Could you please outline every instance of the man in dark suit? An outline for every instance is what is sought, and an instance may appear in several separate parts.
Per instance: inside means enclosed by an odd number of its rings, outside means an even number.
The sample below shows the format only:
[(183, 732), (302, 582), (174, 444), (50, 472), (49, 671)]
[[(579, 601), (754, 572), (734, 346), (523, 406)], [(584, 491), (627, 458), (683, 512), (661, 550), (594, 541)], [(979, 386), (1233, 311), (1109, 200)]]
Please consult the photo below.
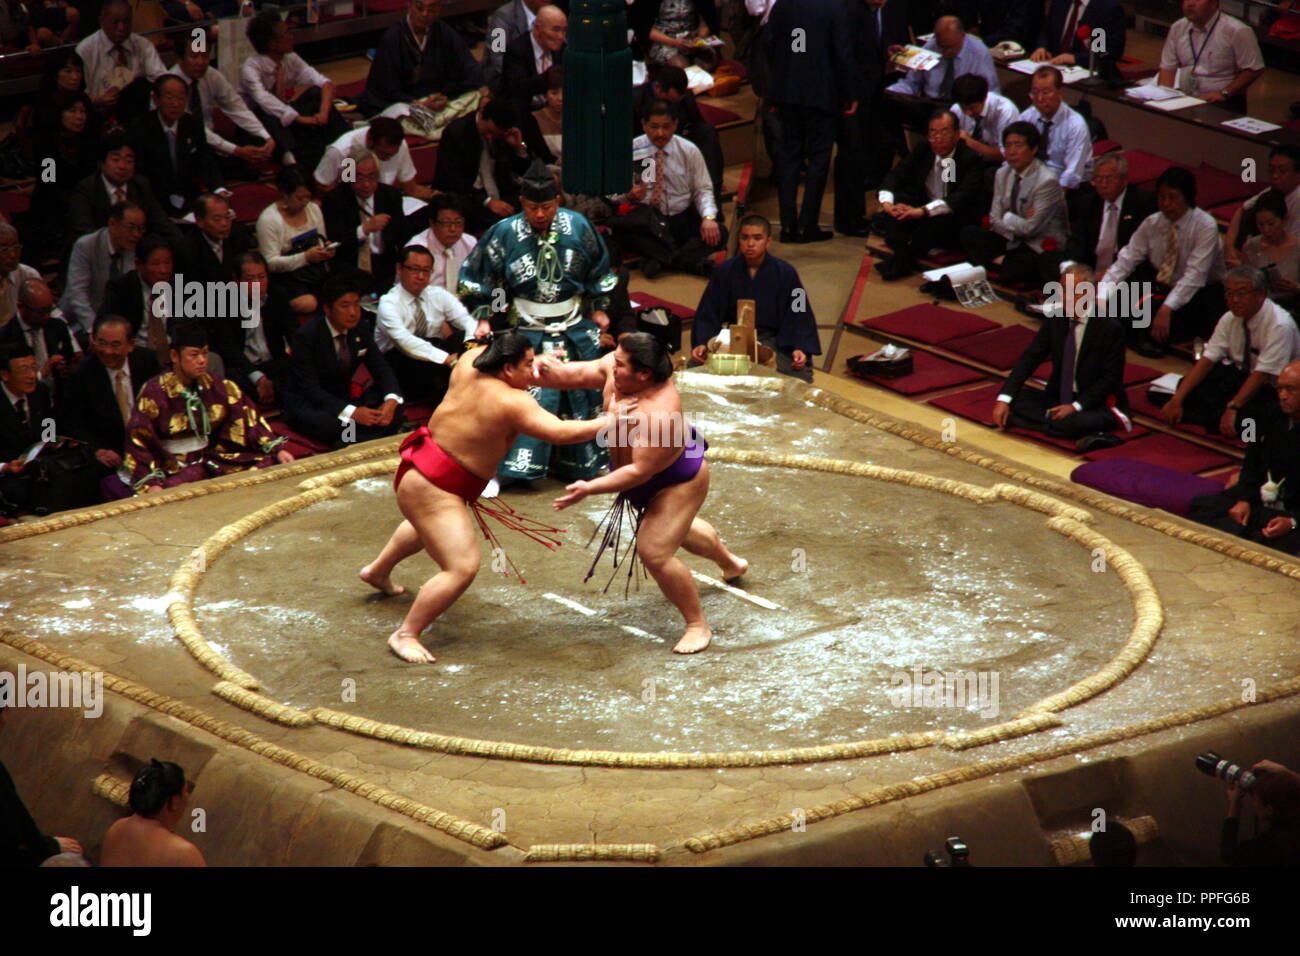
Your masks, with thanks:
[(1038, 38), (1042, 20), (1043, 0), (961, 0), (950, 4), (952, 12), (960, 16), (967, 29), (977, 32), (985, 45), (991, 48), (1005, 41), (1015, 42), (1027, 51)]
[[(772, 9), (768, 24), (770, 37), (767, 99), (777, 108), (780, 124), (777, 169), (782, 243), (824, 241), (834, 234), (820, 228), (818, 218), (840, 116), (856, 113), (862, 94), (862, 80), (852, 63), (847, 13), (842, 4), (829, 4), (813, 0), (780, 0)], [(797, 204), (800, 171), (806, 160), (807, 177), (801, 209)]]
[(129, 323), (133, 345), (150, 351), (157, 365), (164, 367), (169, 361), (169, 339), (172, 319), (167, 313), (167, 300), (158, 301), (152, 290), (159, 283), (172, 286), (174, 278), (174, 257), (170, 244), (156, 237), (147, 237), (138, 244), (135, 251), (135, 268), (108, 281), (96, 316), (112, 315), (121, 317)]
[(177, 243), (180, 238), (179, 230), (170, 220), (147, 179), (136, 174), (136, 155), (134, 147), (122, 135), (112, 134), (101, 141), (100, 171), (82, 180), (73, 187), (68, 203), (69, 227), (68, 238), (70, 243), (104, 226), (114, 205), (124, 201), (132, 202), (144, 211), (148, 231)]
[(40, 278), (25, 280), (19, 288), (16, 317), (0, 329), (0, 344), (16, 344), (30, 347), (37, 360), (39, 380), (57, 397), (64, 381), (80, 357), (81, 351), (63, 318), (56, 315), (55, 297), (45, 282)]
[(938, 109), (929, 120), (927, 140), (919, 143), (912, 152), (887, 175), (879, 194), (886, 241), (896, 256), (876, 266), (883, 278), (893, 280), (912, 274), (915, 259), (935, 247), (960, 248), (960, 232), (963, 227), (977, 222), (981, 214), (984, 167), (980, 157), (960, 140), (956, 117), (950, 110)]
[(139, 172), (147, 178), (157, 197), (170, 216), (179, 218), (188, 212), (193, 201), (200, 193), (224, 186), (224, 179), (214, 154), (208, 145), (201, 117), (186, 113), (188, 87), (183, 79), (170, 72), (155, 80), (153, 97), (156, 109), (137, 118), (128, 128), (128, 137), (135, 148)]
[[(292, 340), (289, 387), (285, 403), (285, 418), (290, 427), (314, 439), (328, 443), (365, 441), (395, 433), (404, 421), (399, 408), (402, 400), (395, 374), (375, 344), (373, 326), (368, 318), (363, 319), (358, 288), (345, 277), (336, 276), (327, 281), (320, 295), (324, 313), (299, 327)], [(352, 378), (358, 364), (365, 364), (373, 380), (358, 397), (353, 397)]]
[(724, 161), (717, 129), (703, 117), (694, 94), (690, 91), (686, 72), (679, 67), (668, 65), (660, 68), (654, 79), (633, 89), (633, 138), (642, 134), (641, 120), (649, 106), (658, 99), (670, 104), (677, 121), (677, 135), (695, 144), (701, 151), (714, 186), (715, 196), (720, 199)]
[[(1055, 298), (1062, 303), (1064, 314), (1049, 315), (1009, 376), (993, 407), (993, 421), (999, 429), (1012, 425), (1060, 437), (1079, 439), (1078, 447), (1084, 451), (1121, 443), (1111, 432), (1127, 423), (1115, 412), (1128, 410), (1123, 384), (1125, 350), (1123, 329), (1113, 317), (1092, 314), (1095, 301), (1095, 276), (1090, 268), (1079, 264), (1069, 267), (1062, 278), (1063, 288)], [(1024, 389), (1024, 384), (1042, 362), (1051, 359), (1053, 369), (1045, 390)]]
[[(528, 169), (533, 156), (523, 138), (519, 109), (509, 100), (494, 99), (474, 113), (457, 119), (446, 127), (439, 148), (437, 166), (432, 186), (436, 191), (453, 193), (465, 203), (467, 231), (477, 235), (497, 221), (519, 211), (519, 186), (517, 181)], [(480, 173), (484, 149), (488, 151), (494, 182), (485, 182)]]
[(126, 439), (126, 424), (130, 419), (133, 404), (140, 387), (160, 372), (156, 356), (149, 349), (136, 349), (131, 335), (131, 322), (119, 315), (102, 315), (96, 319), (91, 341), (91, 353), (80, 362), (69, 376), (57, 406), (58, 420), (65, 433), (90, 445), (106, 472), (120, 467)]
[[(1080, 15), (1078, 0), (1051, 0), (1038, 41), (1038, 47), (1031, 55), (1032, 60), (1065, 66), (1071, 65), (1088, 66), (1093, 37), (1097, 30), (1102, 30), (1096, 61), (1099, 69), (1104, 61), (1117, 65), (1124, 52), (1126, 40), (1126, 15), (1120, 0), (1090, 0)], [(1087, 27), (1087, 43), (1080, 36), (1080, 27)]]
[(876, 188), (892, 164), (895, 154), (906, 150), (902, 127), (895, 114), (885, 108), (882, 94), (891, 70), (889, 48), (910, 43), (906, 4), (901, 0), (842, 0), (846, 5), (853, 60), (863, 91), (859, 107), (852, 115), (841, 116), (834, 167), (835, 187), (834, 231), (853, 236), (865, 236), (870, 232), (865, 216), (865, 191)]
[(328, 194), (323, 203), (327, 234), (340, 244), (334, 261), (341, 267), (354, 268), (363, 274), (357, 277), (369, 292), (383, 294), (393, 285), (397, 256), (405, 234), (409, 229), (403, 213), (403, 197), (398, 188), (379, 182), (379, 163), (372, 152), (364, 151), (354, 157), (354, 180)]
[(242, 225), (234, 221), (229, 201), (222, 196), (212, 193), (204, 193), (195, 198), (193, 208), (197, 228), (187, 231), (178, 251), (177, 271), (185, 276), (186, 281), (225, 282), (233, 277), (239, 256), (254, 246), (254, 241)]
[(299, 325), (285, 292), (270, 283), (267, 263), (258, 250), (248, 250), (235, 259), (235, 279), (249, 289), (249, 300), (258, 302), (256, 320), (228, 324), (232, 332), (238, 327), (238, 333), (225, 336), (214, 344), (222, 354), (227, 378), (235, 380), (246, 395), (266, 407), (278, 407), (283, 404), (290, 377), (290, 346)]
[(567, 27), (567, 17), (558, 7), (547, 5), (539, 9), (531, 30), (508, 43), (503, 56), (499, 95), (514, 100), (521, 111), (526, 113), (545, 105), (546, 80), (544, 74), (551, 65), (562, 65)]
[(13, 513), (28, 508), (32, 502), (33, 482), (29, 467), (21, 458), (47, 432), (47, 423), (55, 423), (50, 390), (38, 381), (38, 370), (35, 356), (26, 344), (8, 343), (0, 346), (0, 511)]
[(1127, 160), (1118, 150), (1104, 155), (1095, 160), (1091, 183), (1094, 188), (1081, 194), (1075, 207), (1068, 239), (1062, 250), (1044, 253), (1044, 261), (1053, 261), (1058, 269), (1068, 262), (1081, 262), (1091, 267), (1101, 276), (1114, 260), (1115, 256), (1130, 240), (1143, 221), (1157, 210), (1155, 197), (1147, 191), (1129, 186), (1127, 178)]

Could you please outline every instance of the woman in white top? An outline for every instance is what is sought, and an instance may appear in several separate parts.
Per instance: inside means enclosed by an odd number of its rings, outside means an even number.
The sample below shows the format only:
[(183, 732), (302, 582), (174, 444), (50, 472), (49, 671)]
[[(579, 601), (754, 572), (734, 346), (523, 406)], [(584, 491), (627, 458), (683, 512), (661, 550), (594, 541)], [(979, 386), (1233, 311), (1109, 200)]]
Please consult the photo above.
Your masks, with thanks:
[(286, 291), (292, 308), (298, 315), (314, 315), (319, 308), (314, 290), (319, 289), (329, 275), (327, 263), (335, 256), (334, 248), (328, 247), (323, 214), (298, 166), (288, 166), (281, 171), (276, 182), (281, 198), (266, 207), (258, 218), (256, 228), (259, 250), (266, 260), (274, 283)]
[(545, 92), (545, 105), (532, 114), (537, 123), (540, 134), (547, 147), (555, 158), (555, 164), (559, 165), (562, 161), (563, 105), (563, 66), (553, 65), (545, 73), (547, 88)]

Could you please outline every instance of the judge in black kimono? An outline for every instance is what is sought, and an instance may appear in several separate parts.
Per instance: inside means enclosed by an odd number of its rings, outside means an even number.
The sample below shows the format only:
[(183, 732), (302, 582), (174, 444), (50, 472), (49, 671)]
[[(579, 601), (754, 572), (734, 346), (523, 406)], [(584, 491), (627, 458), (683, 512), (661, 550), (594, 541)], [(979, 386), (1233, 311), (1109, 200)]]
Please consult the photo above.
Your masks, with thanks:
[(790, 263), (769, 254), (772, 237), (770, 221), (756, 214), (749, 214), (740, 222), (739, 255), (725, 261), (714, 270), (696, 311), (692, 329), (692, 358), (702, 364), (708, 359), (707, 343), (726, 325), (735, 323), (737, 301), (747, 299), (755, 301), (755, 323), (759, 343), (775, 349), (778, 372), (812, 382), (812, 356), (821, 353), (815, 318), (805, 289), (795, 269)]
[(358, 101), (359, 109), (370, 117), (399, 102), (419, 104), (437, 112), (450, 100), (483, 85), (481, 70), (469, 48), (456, 32), (439, 19), (443, 4), (437, 0), (411, 0), (407, 15), (386, 30), (377, 46), (365, 87)]

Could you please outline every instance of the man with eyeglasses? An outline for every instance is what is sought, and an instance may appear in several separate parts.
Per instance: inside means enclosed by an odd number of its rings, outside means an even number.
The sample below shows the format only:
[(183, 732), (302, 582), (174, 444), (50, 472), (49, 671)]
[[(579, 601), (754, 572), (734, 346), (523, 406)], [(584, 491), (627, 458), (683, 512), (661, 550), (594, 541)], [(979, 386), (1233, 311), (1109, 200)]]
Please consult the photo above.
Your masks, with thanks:
[(1236, 210), (1229, 225), (1224, 243), (1226, 261), (1229, 266), (1241, 264), (1243, 260), (1240, 247), (1248, 237), (1257, 233), (1254, 218), (1254, 210), (1261, 196), (1272, 188), (1285, 196), (1286, 212), (1284, 227), (1287, 232), (1300, 237), (1300, 150), (1286, 146), (1274, 146), (1269, 155), (1269, 187), (1246, 200), (1244, 204)]
[(373, 116), (394, 103), (401, 102), (424, 106), (433, 111), (440, 110), (449, 100), (483, 86), (481, 69), (466, 44), (456, 32), (440, 20), (445, 0), (411, 0), (406, 17), (386, 30), (376, 48), (364, 91), (358, 100), (358, 107), (368, 116)]
[(397, 270), (398, 282), (379, 300), (375, 342), (396, 375), (404, 400), (411, 402), (430, 402), (436, 407), (446, 394), (452, 365), (465, 339), (490, 332), (492, 327), (487, 319), (474, 320), (456, 296), (430, 282), (434, 260), (431, 251), (419, 245), (408, 245), (402, 251)]
[(112, 206), (106, 226), (79, 238), (73, 247), (69, 262), (67, 284), (59, 305), (76, 334), (88, 336), (110, 280), (131, 272), (135, 250), (145, 232), (146, 220), (144, 210), (133, 202), (125, 201)]
[(429, 228), (411, 238), (410, 243), (427, 247), (434, 256), (434, 263), (431, 284), (456, 294), (460, 268), (477, 243), (476, 238), (465, 233), (465, 214), (463, 204), (458, 197), (445, 193), (439, 193), (428, 206)]
[(1063, 101), (1063, 76), (1055, 67), (1045, 65), (1037, 69), (1032, 76), (1030, 92), (1031, 105), (1020, 114), (1019, 119), (1033, 124), (1040, 132), (1039, 159), (1056, 174), (1063, 189), (1075, 189), (1091, 180), (1093, 167), (1092, 144), (1088, 124), (1081, 115)]
[(42, 276), (36, 269), (19, 261), (24, 250), (18, 230), (9, 223), (0, 221), (0, 329), (4, 328), (13, 318), (16, 312), (19, 288), (27, 279), (38, 279)]
[(392, 286), (397, 253), (407, 229), (404, 218), (402, 193), (398, 188), (381, 181), (380, 162), (371, 149), (358, 145), (349, 154), (354, 172), (351, 181), (327, 194), (322, 204), (327, 234), (340, 243), (335, 260), (340, 266), (354, 268), (365, 275), (357, 279), (372, 293), (383, 293)]
[(37, 360), (39, 380), (58, 397), (64, 376), (72, 370), (82, 353), (61, 313), (56, 308), (54, 295), (42, 278), (25, 280), (19, 290), (16, 320), (0, 329), (0, 344), (11, 343), (26, 345), (31, 348)]
[(1059, 271), (1063, 272), (1071, 263), (1080, 262), (1093, 268), (1099, 275), (1104, 274), (1144, 220), (1156, 210), (1155, 196), (1146, 190), (1129, 186), (1127, 160), (1117, 149), (1096, 159), (1091, 184), (1093, 189), (1079, 197), (1071, 216), (1070, 233), (1063, 249), (1044, 253), (1043, 259), (1057, 262)]

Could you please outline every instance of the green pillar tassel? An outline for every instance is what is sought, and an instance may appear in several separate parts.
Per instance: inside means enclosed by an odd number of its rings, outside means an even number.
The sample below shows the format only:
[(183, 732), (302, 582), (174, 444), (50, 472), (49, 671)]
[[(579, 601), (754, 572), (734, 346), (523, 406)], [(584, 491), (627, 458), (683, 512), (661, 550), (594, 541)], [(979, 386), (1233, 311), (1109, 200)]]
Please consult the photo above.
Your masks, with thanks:
[(564, 63), (563, 160), (563, 184), (566, 192), (593, 195), (623, 194), (630, 190), (632, 183), (631, 134), (632, 122), (631, 52), (628, 47), (624, 0), (574, 0), (570, 13)]

